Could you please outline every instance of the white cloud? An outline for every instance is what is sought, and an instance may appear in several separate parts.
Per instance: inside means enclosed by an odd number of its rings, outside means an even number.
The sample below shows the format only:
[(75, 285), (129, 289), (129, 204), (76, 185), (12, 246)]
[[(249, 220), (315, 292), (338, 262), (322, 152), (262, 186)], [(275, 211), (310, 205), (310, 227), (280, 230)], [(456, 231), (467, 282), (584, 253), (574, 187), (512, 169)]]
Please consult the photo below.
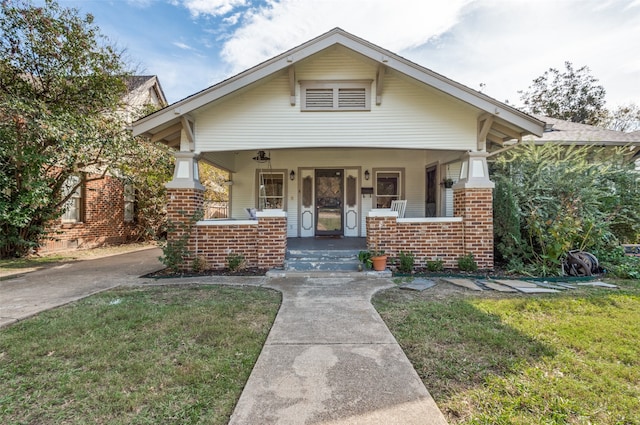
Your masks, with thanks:
[(246, 0), (185, 0), (184, 5), (190, 12), (192, 16), (196, 17), (202, 14), (204, 15), (221, 16), (226, 14), (238, 7), (246, 6)]
[(184, 50), (194, 51), (195, 49), (192, 47), (184, 43), (175, 41), (177, 42), (173, 42), (172, 44), (177, 47)]
[[(607, 91), (607, 106), (612, 107), (621, 103), (640, 102), (640, 0), (566, 0), (561, 2), (550, 0), (455, 0), (447, 1), (401, 0), (254, 0), (180, 0), (193, 16), (213, 17), (213, 26), (201, 30), (212, 36), (207, 46), (221, 45), (220, 57), (226, 64), (226, 71), (218, 65), (217, 75), (235, 74), (311, 39), (335, 27), (339, 27), (475, 89), (484, 84), (483, 92), (499, 100), (519, 104), (518, 90), (525, 90), (535, 78), (551, 67), (563, 69), (565, 61), (571, 61), (575, 67), (587, 66)], [(183, 49), (188, 46), (175, 44)]]
[(265, 6), (247, 11), (243, 23), (225, 44), (221, 55), (224, 60), (230, 64), (234, 72), (241, 71), (319, 35), (335, 27), (339, 27), (376, 44), (393, 51), (400, 51), (404, 49), (421, 45), (446, 31), (457, 23), (462, 9), (472, 0), (456, 0), (436, 3), (419, 0), (371, 0), (367, 1), (349, 0), (305, 1), (289, 0), (270, 1)]

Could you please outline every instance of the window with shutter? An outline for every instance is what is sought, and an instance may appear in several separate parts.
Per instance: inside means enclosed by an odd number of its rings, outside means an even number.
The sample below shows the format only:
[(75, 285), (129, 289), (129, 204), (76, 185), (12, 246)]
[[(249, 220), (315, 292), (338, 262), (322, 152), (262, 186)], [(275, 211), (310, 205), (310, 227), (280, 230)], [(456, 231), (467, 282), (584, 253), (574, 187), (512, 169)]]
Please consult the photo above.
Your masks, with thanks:
[(300, 81), (301, 89), (301, 111), (370, 111), (370, 93), (372, 80), (352, 80), (338, 81), (333, 80), (329, 81)]

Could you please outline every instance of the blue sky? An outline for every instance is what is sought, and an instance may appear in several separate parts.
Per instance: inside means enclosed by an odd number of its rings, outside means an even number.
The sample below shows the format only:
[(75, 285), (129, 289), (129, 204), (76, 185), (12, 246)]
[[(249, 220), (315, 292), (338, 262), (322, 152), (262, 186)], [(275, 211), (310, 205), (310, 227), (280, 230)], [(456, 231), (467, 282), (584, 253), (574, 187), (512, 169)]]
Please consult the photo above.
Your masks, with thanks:
[(103, 34), (128, 52), (129, 61), (136, 66), (139, 73), (158, 75), (168, 100), (175, 102), (338, 26), (354, 34), (501, 101), (507, 100), (516, 106), (520, 104), (518, 90), (525, 90), (535, 78), (551, 67), (563, 70), (565, 61), (571, 61), (576, 68), (586, 65), (607, 91), (607, 106), (611, 108), (629, 102), (640, 104), (640, 0), (300, 0), (58, 0), (61, 4), (93, 15)]

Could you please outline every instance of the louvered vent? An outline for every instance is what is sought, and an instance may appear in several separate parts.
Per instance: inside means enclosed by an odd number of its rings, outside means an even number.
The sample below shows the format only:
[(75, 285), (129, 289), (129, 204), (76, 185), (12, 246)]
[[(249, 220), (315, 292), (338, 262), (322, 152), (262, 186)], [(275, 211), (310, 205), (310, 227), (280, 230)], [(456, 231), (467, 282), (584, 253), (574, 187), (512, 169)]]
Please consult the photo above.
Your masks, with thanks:
[(300, 80), (301, 94), (301, 111), (370, 111), (370, 93), (372, 80), (334, 80), (308, 81)]
[(311, 88), (306, 90), (306, 108), (315, 109), (329, 109), (333, 108), (333, 89), (323, 89)]
[(340, 88), (338, 92), (338, 108), (351, 109), (362, 109), (366, 108), (366, 92), (364, 88)]

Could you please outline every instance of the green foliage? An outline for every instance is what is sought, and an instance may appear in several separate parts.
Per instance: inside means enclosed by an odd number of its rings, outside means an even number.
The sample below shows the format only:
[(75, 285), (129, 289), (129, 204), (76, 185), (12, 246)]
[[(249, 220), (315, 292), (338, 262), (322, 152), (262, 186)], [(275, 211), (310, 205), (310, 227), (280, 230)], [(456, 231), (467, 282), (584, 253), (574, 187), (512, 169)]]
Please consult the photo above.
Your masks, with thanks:
[(231, 271), (237, 271), (242, 269), (245, 265), (245, 257), (241, 254), (232, 253), (227, 256), (227, 261), (228, 269)]
[[(196, 256), (188, 249), (188, 245), (192, 229), (196, 222), (202, 218), (202, 211), (197, 211), (192, 216), (183, 221), (176, 223), (172, 221), (168, 221), (167, 226), (167, 239), (160, 244), (161, 248), (163, 252), (163, 256), (159, 257), (159, 261), (175, 273), (183, 270), (186, 262), (191, 258), (193, 262), (200, 263)], [(191, 267), (194, 268), (194, 263)]]
[(636, 279), (640, 280), (640, 257), (622, 256), (623, 257), (616, 258), (611, 261), (606, 261), (600, 263), (610, 275), (623, 279)]
[(610, 251), (621, 242), (633, 242), (640, 229), (640, 189), (638, 185), (638, 175), (624, 159), (622, 150), (585, 147), (523, 144), (502, 154), (493, 165), (493, 177), (496, 184), (494, 204), (496, 258), (508, 263), (510, 268), (531, 274), (554, 275), (561, 273), (561, 263), (566, 252), (573, 249), (587, 250), (595, 253)]
[(399, 264), (397, 269), (401, 272), (406, 273), (410, 273), (413, 271), (415, 260), (414, 254), (410, 252), (406, 253), (401, 250), (398, 255)]
[(124, 158), (120, 168), (125, 175), (125, 182), (131, 184), (135, 191), (135, 220), (136, 234), (139, 240), (150, 240), (157, 239), (167, 226), (166, 219), (166, 191), (165, 184), (171, 179), (174, 167), (174, 159), (169, 147), (164, 145), (140, 139), (131, 148), (131, 153)]
[(444, 270), (444, 262), (443, 260), (438, 258), (434, 258), (433, 260), (427, 260), (426, 263), (427, 270), (431, 272), (439, 272)]
[(589, 68), (585, 66), (575, 70), (571, 62), (565, 62), (566, 72), (561, 72), (553, 67), (545, 71), (543, 75), (535, 79), (527, 91), (520, 91), (521, 99), (524, 104), (524, 109), (528, 112), (568, 121), (593, 125), (600, 125), (607, 115), (604, 99), (606, 92), (603, 86), (597, 84), (598, 80), (590, 74)]
[(371, 259), (372, 255), (370, 251), (366, 250), (363, 250), (358, 253), (358, 260), (366, 267), (364, 268), (371, 269), (372, 267), (372, 261)]
[(469, 253), (469, 254), (462, 256), (457, 260), (458, 268), (462, 271), (473, 272), (477, 270), (478, 266), (474, 258), (473, 253)]
[(107, 44), (95, 25), (91, 15), (80, 16), (77, 10), (62, 8), (54, 0), (46, 0), (44, 7), (36, 6), (27, 0), (2, 2), (0, 16), (0, 162), (0, 257), (20, 256), (37, 246), (48, 222), (60, 216), (64, 205), (71, 192), (63, 189), (68, 177), (87, 169), (99, 170), (103, 175), (111, 171), (133, 144), (121, 115), (117, 113), (126, 88), (125, 79), (129, 73), (122, 59), (122, 54)]

